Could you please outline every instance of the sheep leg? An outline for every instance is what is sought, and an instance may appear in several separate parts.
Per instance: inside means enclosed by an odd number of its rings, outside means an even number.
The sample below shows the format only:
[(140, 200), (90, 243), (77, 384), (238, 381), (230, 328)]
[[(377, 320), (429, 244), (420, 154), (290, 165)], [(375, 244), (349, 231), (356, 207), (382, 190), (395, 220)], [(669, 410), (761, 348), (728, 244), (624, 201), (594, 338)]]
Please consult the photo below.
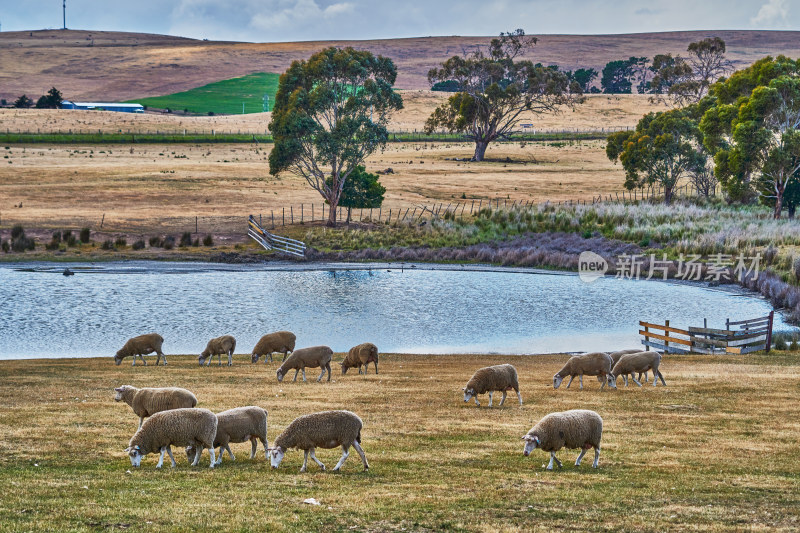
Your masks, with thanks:
[(349, 446), (342, 445), (343, 453), (343, 454), (336, 466), (335, 466), (333, 470), (334, 472), (338, 472), (345, 462), (349, 455)]
[(634, 378), (633, 374), (631, 374), (631, 380), (639, 386), (641, 387), (642, 385), (638, 380)]
[(303, 464), (300, 470), (301, 474), (302, 473), (306, 472), (308, 455), (309, 455), (309, 450), (304, 450), (304, 459)]
[(325, 366), (323, 366), (321, 367), (322, 371), (317, 380), (317, 382), (320, 382), (324, 376), (326, 372)]
[(574, 378), (574, 375), (572, 375), (571, 374), (570, 379), (566, 388), (569, 388)]
[(518, 397), (520, 406), (524, 404), (523, 403), (520, 391), (518, 390), (516, 390), (516, 393)]
[[(580, 388), (581, 391), (583, 388), (582, 378), (583, 376), (581, 373), (579, 376)], [(602, 385), (601, 388), (602, 390)]]
[(326, 369), (328, 374), (327, 381), (330, 382), (331, 380), (331, 368), (330, 363), (329, 361), (326, 365)]
[(217, 354), (218, 358), (218, 366), (221, 366), (221, 354)]
[[(297, 382), (296, 381), (299, 371), (299, 369), (296, 369), (296, 372), (294, 377), (293, 382)], [(305, 377), (304, 380), (305, 382)]]
[(480, 406), (480, 404), (478, 400), (477, 394), (474, 396), (473, 396), (476, 406)]
[(353, 446), (361, 457), (364, 468), (365, 471), (369, 469), (369, 465), (364, 452), (362, 448), (358, 442), (354, 440), (353, 445)]
[(231, 350), (228, 355), (228, 366), (232, 366), (232, 361), (233, 351)]
[(505, 391), (503, 391), (503, 393), (501, 401), (499, 405), (502, 406), (503, 406), (507, 396), (507, 392)]
[(136, 355), (134, 355), (133, 358), (133, 362), (132, 366), (135, 366), (136, 364)]
[(156, 365), (157, 367), (160, 358), (163, 358), (164, 366), (168, 365), (167, 364), (166, 356), (163, 353), (159, 351), (158, 353), (157, 351), (157, 360)]
[(580, 453), (576, 460), (575, 465), (576, 466), (580, 466), (581, 461), (585, 454), (587, 450), (586, 448), (583, 448)]
[[(191, 462), (191, 466), (197, 466), (199, 463), (200, 458), (203, 448), (202, 444), (197, 444), (196, 446), (195, 457), (192, 463)], [(213, 460), (213, 448), (211, 448), (212, 458)]]
[(595, 447), (595, 454), (593, 464), (593, 468), (598, 468), (598, 464), (600, 452), (600, 450), (599, 446), (597, 447)]
[[(210, 455), (210, 468), (214, 468), (216, 462), (215, 457), (215, 451), (213, 446), (212, 445), (209, 449)], [(197, 449), (202, 450), (202, 446)], [(220, 455), (220, 463), (221, 461), (221, 453)]]
[(359, 375), (364, 374), (365, 372), (365, 370), (361, 367), (363, 366), (360, 362), (358, 366), (358, 371)]
[(156, 468), (160, 469), (162, 467), (165, 453), (166, 453), (167, 446), (165, 446), (160, 449), (160, 455), (159, 460), (156, 466)]
[[(229, 446), (229, 444), (225, 444), (225, 448), (230, 456), (232, 461), (235, 461), (235, 457), (231, 450)], [(223, 454), (222, 449), (220, 449), (218, 463), (219, 465), (222, 461), (222, 456)]]
[(171, 450), (171, 446), (167, 446), (166, 448), (167, 454), (168, 454), (171, 461), (171, 467), (174, 468), (176, 467), (176, 462), (174, 458)]
[(490, 391), (488, 392), (489, 396), (489, 407), (492, 407), (493, 397), (493, 391)]
[(556, 460), (555, 456), (555, 452), (550, 452), (551, 456), (550, 460), (547, 467), (545, 468), (548, 470), (553, 470), (553, 466), (554, 460)]
[(144, 417), (140, 417), (139, 428), (141, 428), (144, 420)]
[(601, 383), (601, 389), (602, 391), (608, 382), (608, 377), (606, 374), (602, 374), (597, 378), (604, 378), (599, 380)]
[(250, 459), (252, 459), (255, 457), (257, 450), (257, 441), (255, 437), (250, 438), (251, 444), (251, 450)]
[(325, 465), (319, 460), (316, 458), (315, 453), (315, 448), (310, 448), (309, 453), (310, 457), (318, 464), (323, 471), (327, 470), (326, 469)]
[[(665, 380), (664, 380), (663, 376), (660, 371), (657, 372), (657, 376), (660, 380), (661, 379), (663, 386), (666, 386)], [(655, 378), (654, 376), (654, 380), (655, 382)]]
[(374, 362), (376, 376), (378, 373), (378, 361), (376, 360)]

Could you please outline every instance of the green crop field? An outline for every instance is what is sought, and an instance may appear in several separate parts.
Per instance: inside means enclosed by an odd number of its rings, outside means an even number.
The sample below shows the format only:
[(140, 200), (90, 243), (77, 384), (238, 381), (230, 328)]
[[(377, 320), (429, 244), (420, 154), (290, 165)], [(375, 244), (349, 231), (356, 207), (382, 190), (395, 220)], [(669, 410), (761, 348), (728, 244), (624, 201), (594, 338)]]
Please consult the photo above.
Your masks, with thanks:
[(255, 113), (263, 111), (263, 100), (265, 94), (269, 96), (270, 105), (274, 104), (274, 99), (278, 84), (279, 74), (262, 72), (220, 81), (186, 91), (163, 96), (131, 100), (131, 102), (158, 109), (186, 110), (192, 113), (206, 114), (210, 112), (217, 114), (242, 114), (244, 105), (244, 113)]

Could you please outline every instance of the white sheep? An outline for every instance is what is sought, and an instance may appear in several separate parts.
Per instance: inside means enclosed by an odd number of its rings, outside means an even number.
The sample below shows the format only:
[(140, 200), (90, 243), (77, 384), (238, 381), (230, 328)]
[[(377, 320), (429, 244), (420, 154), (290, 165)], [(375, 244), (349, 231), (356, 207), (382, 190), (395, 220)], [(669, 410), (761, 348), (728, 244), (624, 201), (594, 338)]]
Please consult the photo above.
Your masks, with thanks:
[[(634, 353), (639, 353), (637, 352), (643, 351), (639, 348), (635, 349), (628, 349), (620, 350), (612, 352), (609, 352), (609, 356), (611, 357), (612, 361), (612, 370), (613, 367), (623, 355)], [(598, 382), (602, 382), (602, 376), (597, 376)], [(645, 379), (647, 379), (646, 372), (645, 374)]]
[(136, 363), (137, 354), (146, 367), (147, 364), (143, 356), (151, 353), (156, 352), (157, 356), (156, 366), (163, 356), (165, 367), (167, 364), (166, 356), (162, 351), (163, 337), (155, 333), (150, 333), (129, 339), (121, 349), (117, 351), (114, 357), (115, 364), (119, 366), (124, 358), (129, 356), (133, 357), (133, 367)]
[(225, 353), (228, 357), (228, 366), (232, 366), (232, 358), (236, 345), (236, 341), (234, 337), (229, 335), (225, 335), (210, 340), (205, 349), (198, 358), (199, 364), (201, 367), (206, 361), (206, 366), (209, 366), (214, 355), (218, 355), (218, 366), (221, 366), (221, 355)]
[(139, 427), (141, 427), (145, 418), (159, 412), (181, 408), (191, 408), (197, 406), (197, 399), (192, 392), (182, 388), (171, 387), (157, 388), (137, 388), (126, 384), (115, 389), (115, 402), (123, 401), (130, 406), (135, 414), (140, 417)]
[(519, 388), (517, 372), (515, 368), (509, 364), (503, 364), (482, 368), (476, 371), (462, 390), (464, 391), (464, 402), (467, 402), (474, 397), (475, 405), (480, 406), (477, 396), (484, 393), (488, 392), (489, 396), (489, 407), (492, 407), (493, 395), (493, 391), (502, 391), (503, 395), (500, 404), (501, 407), (507, 398), (507, 391), (514, 389), (518, 397), (520, 406), (523, 402)]
[(582, 379), (583, 375), (594, 376), (598, 376), (602, 378), (601, 391), (605, 386), (607, 382), (611, 388), (616, 388), (616, 383), (611, 374), (612, 361), (610, 356), (606, 353), (602, 352), (594, 352), (581, 355), (577, 355), (570, 358), (561, 369), (554, 376), (553, 381), (555, 390), (559, 387), (565, 376), (571, 376), (566, 388), (569, 388), (575, 376), (579, 376), (580, 388), (583, 389)]
[(252, 363), (256, 363), (261, 355), (264, 355), (264, 363), (266, 364), (268, 360), (272, 362), (272, 352), (283, 352), (283, 361), (285, 361), (288, 352), (293, 352), (295, 347), (296, 337), (292, 332), (286, 331), (279, 331), (262, 336), (253, 349), (251, 353), (251, 359)]
[(315, 448), (334, 448), (341, 445), (344, 453), (333, 470), (338, 472), (349, 455), (349, 449), (352, 445), (361, 457), (365, 471), (370, 468), (361, 445), (361, 430), (363, 426), (362, 420), (354, 413), (342, 410), (320, 412), (298, 417), (278, 436), (274, 443), (274, 447), (270, 448), (270, 461), (273, 469), (278, 468), (287, 450), (291, 448), (296, 448), (304, 450), (304, 460), (300, 472), (305, 472), (309, 455), (324, 471), (327, 467), (315, 457)]
[(210, 469), (215, 467), (215, 454), (213, 445), (218, 423), (216, 415), (207, 409), (193, 408), (182, 408), (157, 413), (150, 417), (137, 431), (130, 440), (129, 445), (125, 450), (129, 455), (131, 463), (134, 467), (140, 466), (142, 457), (150, 453), (160, 452), (160, 457), (156, 468), (161, 468), (165, 452), (169, 455), (173, 469), (176, 465), (170, 446), (195, 446), (196, 452), (192, 466), (196, 466), (199, 462), (202, 450), (208, 448), (211, 456)]
[(317, 380), (319, 383), (327, 371), (329, 382), (331, 379), (331, 372), (330, 363), (332, 358), (333, 352), (331, 348), (327, 346), (316, 346), (296, 350), (288, 357), (276, 371), (278, 381), (281, 383), (285, 375), (290, 369), (295, 369), (296, 371), (293, 381), (296, 381), (298, 372), (302, 371), (303, 381), (306, 381), (305, 370), (306, 367), (313, 368), (319, 367), (323, 370)]
[[(248, 406), (227, 410), (217, 414), (218, 423), (213, 446), (220, 448), (216, 464), (221, 464), (223, 456), (223, 450), (227, 450), (231, 459), (235, 462), (235, 457), (229, 446), (229, 442), (240, 443), (250, 440), (251, 444), (250, 460), (255, 457), (257, 449), (257, 440), (260, 440), (264, 448), (265, 458), (268, 458), (267, 423), (267, 410), (257, 406)], [(191, 445), (186, 447), (187, 458), (192, 459), (196, 454), (196, 448)]]
[(554, 460), (561, 469), (562, 463), (556, 458), (555, 453), (563, 447), (572, 449), (581, 447), (581, 451), (574, 465), (579, 466), (582, 459), (588, 449), (594, 448), (595, 452), (593, 468), (598, 468), (603, 421), (601, 417), (595, 412), (590, 410), (569, 410), (569, 411), (550, 413), (543, 418), (522, 438), (525, 442), (523, 455), (528, 457), (532, 450), (538, 448), (550, 453), (551, 457), (547, 469), (552, 471)]
[(628, 383), (627, 378), (630, 373), (632, 381), (641, 387), (641, 383), (633, 377), (633, 372), (645, 373), (649, 370), (652, 370), (654, 377), (653, 387), (657, 386), (659, 378), (664, 386), (666, 386), (665, 380), (659, 369), (662, 356), (659, 352), (653, 351), (643, 351), (638, 353), (623, 355), (612, 369), (612, 376), (615, 378), (622, 374), (626, 387)]

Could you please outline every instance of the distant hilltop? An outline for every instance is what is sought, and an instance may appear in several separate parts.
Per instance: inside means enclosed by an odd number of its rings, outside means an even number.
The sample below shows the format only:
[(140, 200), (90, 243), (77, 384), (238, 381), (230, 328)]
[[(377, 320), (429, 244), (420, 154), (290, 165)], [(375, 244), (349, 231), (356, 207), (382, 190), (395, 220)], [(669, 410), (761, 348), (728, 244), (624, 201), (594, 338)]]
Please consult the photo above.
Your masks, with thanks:
[[(257, 43), (210, 41), (151, 34), (73, 30), (40, 30), (34, 31), (0, 32), (0, 97), (10, 100), (24, 93), (38, 97), (54, 85), (70, 100), (123, 101), (175, 93), (217, 81), (258, 72), (283, 72), (293, 60), (306, 58), (319, 49), (329, 46), (350, 46), (366, 49), (393, 59), (398, 68), (397, 87), (403, 89), (428, 89), (427, 71), (445, 59), (489, 42), (491, 36), (463, 37), (459, 36), (347, 41), (315, 41), (280, 43)], [(532, 60), (546, 64), (557, 64), (564, 69), (593, 68), (599, 71), (608, 61), (636, 56), (650, 57), (660, 53), (684, 53), (689, 42), (716, 35), (727, 41), (727, 56), (739, 69), (763, 56), (783, 54), (792, 57), (800, 57), (800, 31), (727, 30), (723, 31), (689, 31), (609, 35), (536, 35), (539, 39)]]

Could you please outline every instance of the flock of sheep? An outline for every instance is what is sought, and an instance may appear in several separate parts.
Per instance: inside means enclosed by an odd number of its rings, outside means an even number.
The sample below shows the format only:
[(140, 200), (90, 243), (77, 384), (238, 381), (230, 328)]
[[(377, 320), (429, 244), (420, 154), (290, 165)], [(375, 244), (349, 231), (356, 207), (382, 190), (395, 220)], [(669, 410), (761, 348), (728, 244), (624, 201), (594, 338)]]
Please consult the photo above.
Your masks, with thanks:
[[(326, 466), (315, 457), (315, 448), (342, 448), (343, 454), (333, 471), (338, 471), (349, 455), (350, 447), (356, 448), (366, 470), (370, 467), (361, 445), (362, 420), (350, 411), (325, 411), (297, 417), (281, 434), (269, 448), (267, 438), (267, 411), (257, 406), (238, 407), (217, 414), (197, 406), (197, 398), (192, 392), (181, 388), (137, 388), (125, 385), (115, 389), (115, 400), (127, 403), (139, 418), (139, 427), (126, 448), (133, 466), (140, 466), (142, 457), (150, 453), (160, 453), (157, 469), (162, 466), (165, 454), (169, 455), (173, 468), (175, 463), (170, 446), (184, 446), (192, 466), (198, 465), (203, 449), (210, 449), (210, 468), (221, 463), (224, 449), (235, 460), (229, 444), (251, 441), (251, 459), (255, 457), (259, 440), (273, 468), (278, 468), (287, 449), (296, 448), (305, 451), (301, 472), (305, 472), (309, 455), (324, 471)], [(593, 467), (598, 468), (603, 421), (596, 412), (588, 410), (572, 410), (547, 414), (523, 437), (525, 457), (538, 447), (551, 455), (547, 469), (552, 470), (554, 461), (560, 469), (562, 465), (555, 455), (561, 448), (582, 449), (574, 465), (578, 466), (587, 450), (595, 448)], [(596, 352), (571, 357), (553, 377), (553, 386), (557, 389), (565, 377), (569, 376), (568, 389), (576, 375), (583, 389), (583, 375), (596, 376), (601, 383), (616, 389), (617, 379), (622, 376), (626, 387), (628, 375), (638, 386), (643, 375), (653, 372), (653, 387), (660, 381), (667, 386), (660, 371), (661, 353), (633, 349), (610, 353)], [(276, 373), (279, 382), (290, 369), (295, 369), (294, 382), (301, 371), (305, 382), (305, 367), (323, 369), (317, 382), (327, 373), (330, 382), (332, 351), (327, 345), (294, 350), (296, 336), (287, 330), (263, 335), (251, 352), (251, 362), (256, 363), (262, 355), (266, 364), (277, 351), (285, 355)], [(522, 401), (516, 369), (510, 363), (478, 369), (463, 389), (465, 403), (473, 399), (479, 407), (478, 395), (488, 393), (491, 408), (494, 392), (502, 392), (501, 407), (509, 390), (514, 390), (521, 406)], [(161, 350), (164, 338), (153, 333), (130, 339), (114, 358), (118, 366), (125, 357), (132, 356), (134, 366), (138, 355), (145, 365), (143, 356), (155, 352), (158, 361), (166, 357)], [(352, 347), (341, 364), (343, 375), (351, 366), (365, 372), (372, 361), (378, 374), (378, 349), (372, 342)], [(218, 365), (222, 364), (221, 356), (226, 355), (231, 366), (236, 342), (232, 335), (211, 339), (198, 359), (200, 365), (208, 365), (214, 355), (218, 355)]]

